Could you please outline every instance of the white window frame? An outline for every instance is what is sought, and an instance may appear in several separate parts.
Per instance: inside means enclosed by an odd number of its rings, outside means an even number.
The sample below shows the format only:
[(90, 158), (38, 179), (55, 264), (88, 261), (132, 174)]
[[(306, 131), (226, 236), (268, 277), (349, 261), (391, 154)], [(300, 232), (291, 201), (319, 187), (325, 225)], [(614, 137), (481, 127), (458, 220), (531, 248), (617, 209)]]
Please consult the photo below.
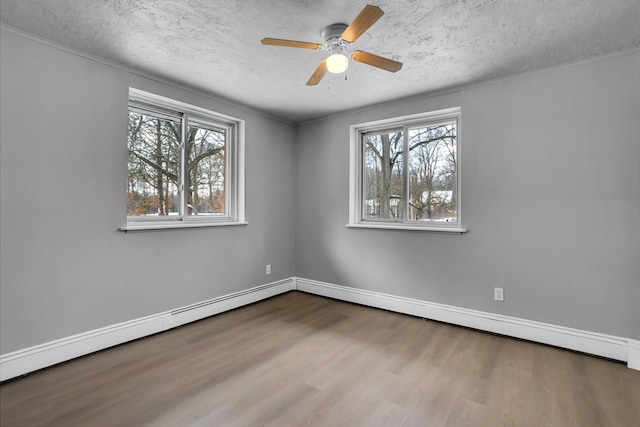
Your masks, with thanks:
[[(366, 228), (396, 230), (431, 231), (439, 232), (462, 233), (467, 231), (462, 224), (462, 215), (461, 160), (462, 156), (461, 143), (461, 107), (455, 107), (435, 111), (380, 120), (357, 124), (350, 126), (349, 181), (349, 221), (346, 226), (352, 228)], [(411, 221), (407, 219), (408, 209), (404, 209), (405, 214), (402, 222), (379, 221), (363, 220), (362, 203), (363, 188), (362, 175), (363, 152), (362, 145), (363, 135), (369, 132), (385, 130), (395, 128), (403, 128), (405, 139), (407, 135), (406, 128), (418, 125), (428, 125), (451, 120), (455, 120), (457, 124), (456, 152), (457, 158), (456, 182), (457, 188), (457, 211), (456, 222), (434, 222)], [(408, 169), (405, 165), (405, 190), (404, 201), (408, 203), (406, 177)]]
[[(186, 138), (187, 124), (192, 123), (217, 127), (223, 126), (227, 132), (227, 151), (225, 168), (227, 168), (226, 178), (228, 181), (225, 195), (228, 208), (228, 216), (190, 215), (186, 215), (186, 197), (182, 191), (180, 215), (161, 217), (141, 217), (127, 216), (126, 224), (119, 229), (123, 231), (152, 230), (240, 225), (246, 225), (245, 210), (245, 161), (244, 157), (245, 133), (245, 121), (206, 109), (133, 88), (129, 88), (129, 105), (145, 105), (151, 109), (166, 110), (176, 113), (182, 119), (182, 139)], [(186, 163), (183, 150), (182, 163)], [(185, 183), (184, 177), (181, 177), (181, 183)], [(184, 168), (181, 168), (181, 174), (184, 174)]]

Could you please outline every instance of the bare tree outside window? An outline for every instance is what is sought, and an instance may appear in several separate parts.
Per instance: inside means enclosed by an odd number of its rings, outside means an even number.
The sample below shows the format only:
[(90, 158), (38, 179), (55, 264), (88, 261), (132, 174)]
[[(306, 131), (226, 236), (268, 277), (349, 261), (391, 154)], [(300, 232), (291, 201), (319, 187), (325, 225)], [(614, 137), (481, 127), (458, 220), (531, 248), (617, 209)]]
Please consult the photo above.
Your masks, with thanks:
[(128, 170), (127, 215), (132, 216), (163, 215), (177, 214), (179, 210), (179, 201), (178, 184), (180, 173), (180, 139), (181, 127), (180, 120), (155, 116), (150, 113), (137, 110), (130, 109), (129, 114), (128, 151)]
[(457, 212), (456, 199), (457, 182), (456, 157), (456, 126), (452, 123), (438, 126), (428, 127), (410, 128), (408, 133), (409, 157), (409, 219), (415, 221), (456, 221)]
[(363, 218), (368, 219), (391, 220), (401, 219), (403, 215), (403, 157), (404, 143), (402, 130), (370, 133), (364, 136), (363, 185)]
[(225, 160), (226, 130), (211, 128), (198, 125), (189, 126), (187, 146), (187, 153), (188, 163), (187, 167), (188, 191), (187, 215), (220, 215), (225, 213)]
[(459, 206), (460, 191), (459, 162), (458, 156), (460, 107), (367, 123), (352, 126), (350, 172), (350, 226), (381, 228), (400, 228), (434, 230), (467, 231), (461, 228)]
[(120, 230), (127, 231), (245, 225), (244, 190), (244, 121), (200, 107), (136, 89), (130, 87), (128, 110), (128, 138), (126, 225)]

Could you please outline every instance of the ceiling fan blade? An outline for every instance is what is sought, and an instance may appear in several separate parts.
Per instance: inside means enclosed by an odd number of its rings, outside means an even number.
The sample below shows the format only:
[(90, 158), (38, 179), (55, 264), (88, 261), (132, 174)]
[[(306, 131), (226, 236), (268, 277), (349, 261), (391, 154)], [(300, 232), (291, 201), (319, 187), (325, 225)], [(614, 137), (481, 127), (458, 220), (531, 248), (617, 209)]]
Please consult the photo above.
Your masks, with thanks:
[(283, 46), (285, 47), (302, 48), (315, 50), (320, 49), (323, 47), (321, 44), (308, 42), (299, 41), (282, 39), (268, 38), (263, 38), (260, 42), (264, 45)]
[(403, 64), (400, 62), (362, 51), (356, 51), (351, 55), (353, 60), (359, 62), (392, 72), (396, 72), (400, 70)]
[(326, 61), (327, 60), (323, 60), (316, 69), (306, 84), (310, 86), (317, 85), (321, 80), (327, 72)]
[(362, 11), (344, 31), (341, 36), (343, 40), (350, 42), (354, 42), (376, 22), (385, 14), (378, 6), (366, 5)]

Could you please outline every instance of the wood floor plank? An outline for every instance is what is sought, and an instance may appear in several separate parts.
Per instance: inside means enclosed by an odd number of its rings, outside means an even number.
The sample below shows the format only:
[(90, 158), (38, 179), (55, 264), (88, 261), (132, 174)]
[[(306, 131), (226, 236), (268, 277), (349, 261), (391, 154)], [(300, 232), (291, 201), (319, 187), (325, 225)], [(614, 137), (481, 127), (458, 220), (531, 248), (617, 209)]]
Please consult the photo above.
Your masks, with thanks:
[[(617, 364), (611, 364), (604, 360), (594, 360), (587, 373), (591, 379), (598, 396), (597, 399), (607, 412), (611, 420), (612, 425), (640, 425), (640, 419), (637, 417), (634, 418), (634, 414), (640, 406), (640, 392), (638, 392), (637, 386), (632, 377), (625, 374), (627, 368), (623, 365)], [(611, 393), (611, 390), (616, 390), (618, 393)]]
[(0, 385), (0, 425), (5, 426), (337, 426), (583, 426), (640, 426), (640, 373), (615, 362), (550, 347), (297, 292), (292, 292), (69, 362)]

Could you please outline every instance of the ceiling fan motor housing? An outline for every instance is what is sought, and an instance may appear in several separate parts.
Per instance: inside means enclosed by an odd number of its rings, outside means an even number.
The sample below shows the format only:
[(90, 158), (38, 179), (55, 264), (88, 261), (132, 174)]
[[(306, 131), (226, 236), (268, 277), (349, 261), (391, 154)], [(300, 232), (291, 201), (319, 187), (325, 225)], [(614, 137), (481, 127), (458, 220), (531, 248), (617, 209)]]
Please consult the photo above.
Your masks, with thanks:
[(333, 24), (326, 27), (321, 31), (321, 36), (324, 41), (324, 45), (327, 50), (332, 53), (347, 53), (347, 48), (349, 43), (342, 39), (341, 35), (349, 25), (338, 23), (337, 24)]

